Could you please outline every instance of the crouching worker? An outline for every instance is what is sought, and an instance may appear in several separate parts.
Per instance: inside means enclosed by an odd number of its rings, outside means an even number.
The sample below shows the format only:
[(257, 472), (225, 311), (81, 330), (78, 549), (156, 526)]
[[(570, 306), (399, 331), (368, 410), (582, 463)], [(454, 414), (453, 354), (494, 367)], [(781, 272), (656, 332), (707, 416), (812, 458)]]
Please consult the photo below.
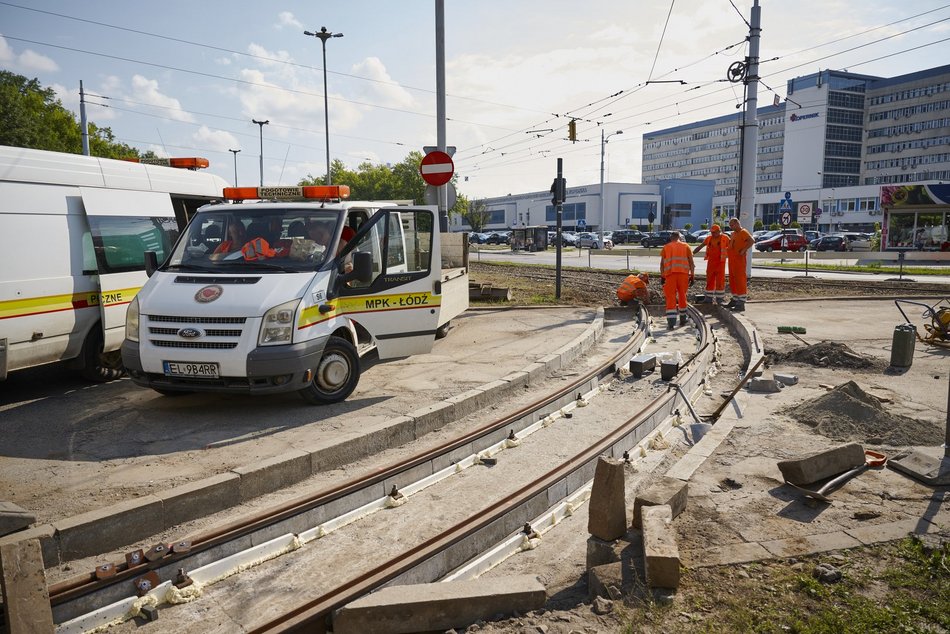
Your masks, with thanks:
[(623, 281), (616, 292), (622, 306), (626, 306), (635, 301), (639, 302), (644, 305), (649, 303), (649, 292), (648, 287), (649, 279), (646, 271), (641, 273), (627, 276)]
[(685, 325), (687, 321), (687, 288), (694, 280), (694, 267), (693, 252), (686, 243), (680, 241), (680, 235), (678, 231), (672, 231), (670, 237), (669, 242), (662, 248), (660, 265), (664, 288), (666, 315), (668, 328), (673, 329), (676, 324), (676, 317), (679, 316), (680, 325)]

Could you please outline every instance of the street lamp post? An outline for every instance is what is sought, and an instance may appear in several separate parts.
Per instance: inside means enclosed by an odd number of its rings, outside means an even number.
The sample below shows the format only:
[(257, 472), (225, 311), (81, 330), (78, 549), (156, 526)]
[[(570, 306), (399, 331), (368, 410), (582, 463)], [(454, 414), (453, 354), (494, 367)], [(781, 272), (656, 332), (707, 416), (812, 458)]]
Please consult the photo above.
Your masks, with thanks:
[(236, 187), (238, 186), (237, 173), (237, 155), (242, 149), (229, 149), (229, 152), (233, 153), (234, 157), (234, 186)]
[[(601, 217), (601, 238), (603, 238), (603, 232), (605, 228), (606, 220), (606, 213), (604, 197), (604, 177), (605, 155), (605, 146), (611, 136), (623, 134), (622, 129), (605, 136), (603, 128), (602, 130), (600, 165), (600, 195)], [(619, 210), (618, 206), (618, 227), (620, 223)]]
[(343, 37), (343, 33), (333, 33), (328, 31), (324, 25), (319, 32), (304, 31), (304, 35), (317, 37), (321, 40), (322, 46), (324, 91), (325, 103), (325, 123), (326, 145), (326, 184), (331, 185), (330, 160), (329, 137), (328, 110), (327, 78), (326, 57), (326, 41), (332, 37)]
[(816, 207), (813, 211), (813, 217), (815, 221), (815, 229), (819, 231), (819, 222), (821, 213), (823, 213), (823, 210), (821, 210), (822, 204), (821, 198), (822, 194), (823, 178), (822, 171), (818, 171), (817, 174), (819, 178), (818, 195), (818, 199)]
[(260, 187), (264, 187), (263, 170), (263, 125), (269, 124), (269, 120), (265, 120), (261, 121), (252, 119), (252, 123), (259, 125), (260, 129)]

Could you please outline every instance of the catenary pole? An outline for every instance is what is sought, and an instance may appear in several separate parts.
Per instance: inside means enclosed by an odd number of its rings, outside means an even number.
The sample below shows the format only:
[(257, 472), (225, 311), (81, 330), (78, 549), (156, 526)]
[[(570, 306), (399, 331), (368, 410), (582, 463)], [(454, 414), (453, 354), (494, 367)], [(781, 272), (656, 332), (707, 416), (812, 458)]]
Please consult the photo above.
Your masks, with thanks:
[(90, 156), (90, 147), (88, 135), (88, 125), (87, 120), (83, 86), (83, 81), (80, 79), (80, 108), (81, 128), (82, 150), (83, 155)]
[[(437, 147), (439, 151), (446, 152), (447, 145), (446, 132), (446, 103), (445, 80), (445, 36), (444, 13), (444, 0), (435, 0), (436, 69), (437, 117)], [(439, 213), (439, 220), (440, 232), (448, 232), (448, 211), (447, 206), (448, 184), (438, 187)]]
[[(757, 118), (757, 101), (760, 33), (761, 29), (761, 10), (758, 0), (754, 0), (751, 12), (749, 46), (746, 75), (746, 97), (743, 126), (740, 205), (736, 213), (741, 225), (751, 231), (754, 220), (755, 206), (756, 167), (758, 127)], [(752, 254), (750, 250), (746, 263), (748, 276), (751, 277)]]

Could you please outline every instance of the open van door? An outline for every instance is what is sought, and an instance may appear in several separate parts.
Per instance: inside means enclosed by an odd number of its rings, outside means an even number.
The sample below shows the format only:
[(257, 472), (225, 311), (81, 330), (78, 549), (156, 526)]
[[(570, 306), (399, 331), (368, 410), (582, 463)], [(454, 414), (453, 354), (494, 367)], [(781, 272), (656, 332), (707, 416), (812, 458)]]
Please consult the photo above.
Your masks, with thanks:
[(369, 281), (352, 280), (340, 287), (339, 306), (355, 324), (372, 334), (380, 359), (402, 357), (430, 352), (434, 341), (438, 324), (441, 296), (438, 289), (441, 266), (439, 235), (436, 213), (432, 208), (420, 207), (383, 208), (360, 228), (357, 234), (340, 254), (341, 261), (345, 262), (357, 252), (368, 253), (373, 257), (372, 276)]
[(144, 251), (155, 251), (160, 262), (164, 260), (178, 236), (179, 231), (171, 201), (168, 193), (81, 187), (81, 194), (94, 248), (99, 276), (100, 294), (100, 308), (104, 333), (104, 351), (119, 349), (123, 339), (127, 307), (147, 279), (144, 261)]

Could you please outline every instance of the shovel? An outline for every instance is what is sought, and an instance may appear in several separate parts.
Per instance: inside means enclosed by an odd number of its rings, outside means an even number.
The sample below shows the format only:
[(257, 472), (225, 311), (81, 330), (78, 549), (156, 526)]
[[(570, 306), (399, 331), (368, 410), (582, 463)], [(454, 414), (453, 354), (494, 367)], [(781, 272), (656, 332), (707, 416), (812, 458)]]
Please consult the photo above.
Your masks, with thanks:
[(865, 464), (845, 472), (841, 474), (829, 481), (816, 491), (809, 490), (787, 482), (787, 484), (800, 492), (807, 497), (831, 504), (832, 500), (825, 495), (836, 489), (853, 477), (872, 467), (880, 467), (885, 465), (888, 459), (885, 454), (869, 450), (865, 450)]

